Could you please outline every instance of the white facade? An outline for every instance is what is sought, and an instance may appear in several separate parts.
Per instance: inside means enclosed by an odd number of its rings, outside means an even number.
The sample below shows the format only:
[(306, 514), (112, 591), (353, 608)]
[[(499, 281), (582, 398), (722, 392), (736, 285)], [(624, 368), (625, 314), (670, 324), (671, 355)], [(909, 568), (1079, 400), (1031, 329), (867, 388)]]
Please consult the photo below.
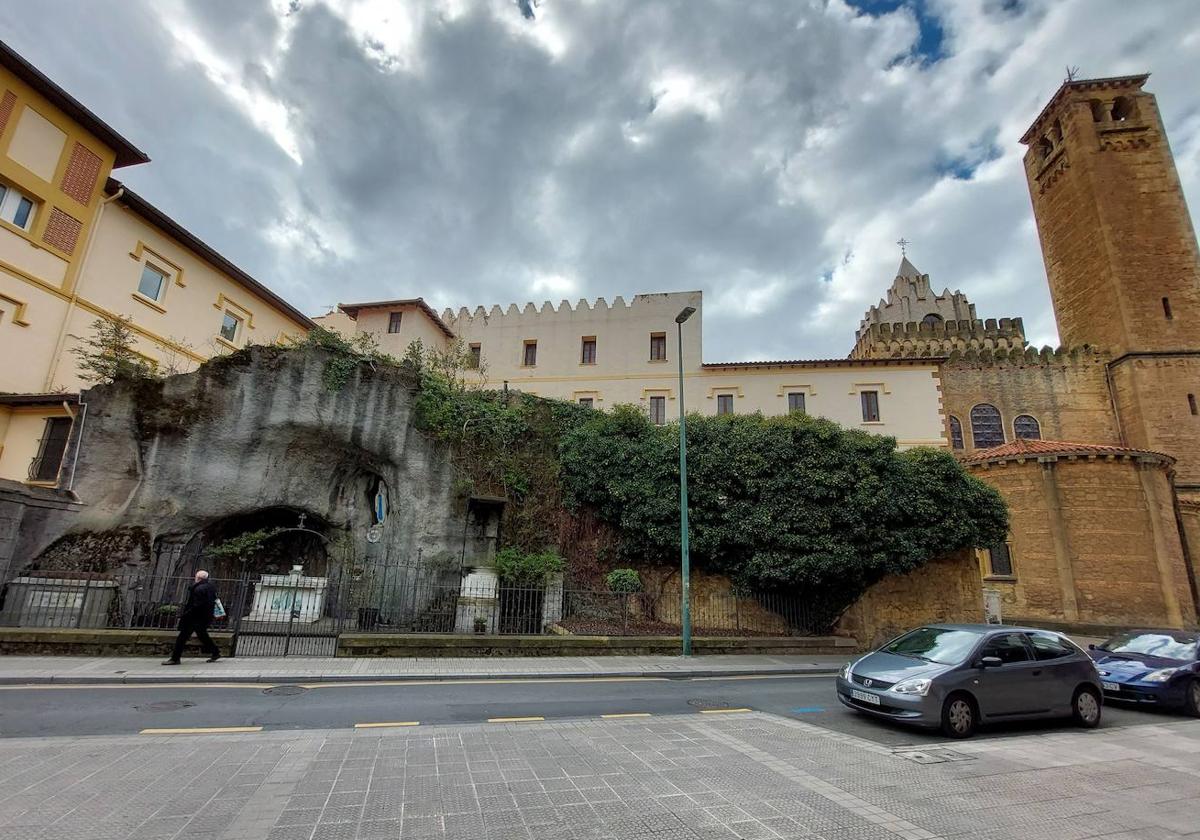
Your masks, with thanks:
[[(806, 413), (831, 419), (845, 427), (894, 436), (901, 446), (947, 446), (937, 362), (902, 359), (848, 359), (704, 364), (702, 346), (703, 309), (700, 291), (636, 295), (630, 302), (622, 300), (551, 304), (465, 309), (436, 316), (419, 300), (340, 305), (339, 310), (315, 321), (344, 333), (372, 332), (385, 351), (400, 356), (411, 340), (419, 337), (426, 346), (447, 346), (455, 338), (478, 350), (482, 371), (478, 380), (493, 388), (506, 387), (545, 397), (589, 402), (595, 409), (630, 403), (641, 407), (653, 418), (668, 422), (679, 415), (679, 331), (674, 319), (687, 306), (697, 310), (682, 326), (685, 410), (713, 416), (725, 408), (737, 413), (783, 414), (802, 398)], [(391, 312), (400, 312), (399, 333), (387, 333)]]

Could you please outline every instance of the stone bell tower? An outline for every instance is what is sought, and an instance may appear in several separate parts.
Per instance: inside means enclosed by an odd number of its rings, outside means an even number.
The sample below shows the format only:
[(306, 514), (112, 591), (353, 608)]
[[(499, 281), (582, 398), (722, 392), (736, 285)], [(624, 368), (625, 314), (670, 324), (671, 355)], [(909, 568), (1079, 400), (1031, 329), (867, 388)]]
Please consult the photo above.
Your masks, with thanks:
[(1155, 97), (1142, 89), (1148, 75), (1065, 81), (1021, 139), (1027, 147), (1024, 163), (1061, 340), (1068, 348), (1088, 344), (1110, 354), (1109, 371), (1113, 404), (1125, 445), (1164, 452), (1176, 458), (1180, 490), (1200, 490), (1200, 415), (1196, 403), (1200, 396), (1200, 252)]

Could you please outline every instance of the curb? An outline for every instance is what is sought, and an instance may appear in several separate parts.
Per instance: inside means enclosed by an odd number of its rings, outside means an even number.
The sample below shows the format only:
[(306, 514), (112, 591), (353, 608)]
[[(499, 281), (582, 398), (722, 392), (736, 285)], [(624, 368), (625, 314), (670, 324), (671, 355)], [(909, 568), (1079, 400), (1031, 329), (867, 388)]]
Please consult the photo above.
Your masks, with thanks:
[(616, 671), (556, 672), (504, 674), (490, 673), (443, 675), (400, 674), (390, 675), (296, 675), (290, 676), (268, 675), (237, 675), (224, 677), (214, 674), (206, 674), (149, 676), (145, 675), (17, 677), (0, 677), (0, 686), (69, 685), (145, 685), (191, 683), (198, 685), (211, 684), (246, 684), (289, 685), (319, 683), (446, 682), (520, 680), (642, 678), (686, 679), (704, 677), (836, 675), (842, 667), (837, 665), (813, 665), (815, 666), (748, 669), (697, 669), (666, 671)]

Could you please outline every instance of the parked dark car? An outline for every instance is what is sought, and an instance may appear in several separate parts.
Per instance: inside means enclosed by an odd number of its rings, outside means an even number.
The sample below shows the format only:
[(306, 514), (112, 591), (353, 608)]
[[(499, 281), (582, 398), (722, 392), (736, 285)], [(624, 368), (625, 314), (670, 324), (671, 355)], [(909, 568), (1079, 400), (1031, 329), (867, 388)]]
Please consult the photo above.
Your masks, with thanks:
[(838, 699), (846, 706), (874, 716), (920, 726), (939, 728), (948, 737), (965, 738), (973, 734), (981, 723), (1061, 716), (1074, 718), (1077, 724), (1090, 728), (1100, 724), (1103, 694), (1097, 668), (1087, 653), (1061, 634), (1043, 630), (999, 625), (940, 624), (915, 628), (844, 668), (837, 680)]
[(1121, 633), (1100, 645), (1089, 646), (1091, 654), (1098, 666), (1104, 696), (1111, 700), (1181, 709), (1193, 716), (1200, 716), (1200, 632), (1165, 629), (1143, 629)]

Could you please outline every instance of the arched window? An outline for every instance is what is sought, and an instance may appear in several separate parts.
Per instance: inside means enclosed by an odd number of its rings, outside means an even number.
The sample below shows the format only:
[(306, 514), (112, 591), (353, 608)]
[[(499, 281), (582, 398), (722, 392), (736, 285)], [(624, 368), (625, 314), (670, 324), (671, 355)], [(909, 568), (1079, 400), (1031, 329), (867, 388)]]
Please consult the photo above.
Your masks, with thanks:
[(1108, 120), (1109, 116), (1109, 105), (1097, 99), (1094, 99), (1089, 102), (1094, 122), (1104, 122)]
[(988, 404), (978, 404), (971, 409), (970, 417), (973, 437), (973, 446), (977, 449), (983, 449), (1001, 445), (1005, 442), (1004, 431), (1000, 412), (995, 406)]
[(1036, 418), (1030, 415), (1024, 414), (1016, 417), (1013, 422), (1014, 433), (1015, 439), (1037, 440), (1041, 440), (1040, 425)]
[(1038, 143), (1039, 154), (1043, 160), (1049, 158), (1053, 151), (1053, 145), (1048, 137), (1043, 136)]
[(943, 323), (943, 318), (939, 315), (934, 313), (930, 313), (923, 318), (921, 324), (933, 327), (937, 327)]
[(1133, 116), (1134, 106), (1133, 101), (1130, 97), (1120, 96), (1113, 101), (1112, 110), (1111, 114), (1114, 121), (1123, 121)]
[(960, 420), (952, 414), (949, 419), (951, 445), (953, 450), (960, 450), (964, 449), (964, 441), (962, 428)]

